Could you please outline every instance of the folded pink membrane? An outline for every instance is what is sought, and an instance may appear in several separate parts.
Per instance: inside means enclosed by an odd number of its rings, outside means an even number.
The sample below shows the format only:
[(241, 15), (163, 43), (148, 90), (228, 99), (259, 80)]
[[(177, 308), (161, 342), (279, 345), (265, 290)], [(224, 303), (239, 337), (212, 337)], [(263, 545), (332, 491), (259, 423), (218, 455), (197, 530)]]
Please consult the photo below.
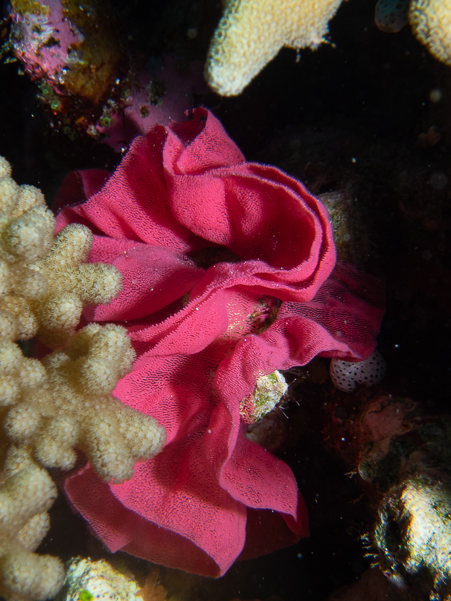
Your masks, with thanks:
[(67, 207), (58, 214), (58, 229), (73, 222), (87, 224), (95, 234), (90, 260), (113, 263), (123, 274), (123, 289), (116, 301), (84, 312), (88, 321), (123, 323), (139, 356), (131, 373), (120, 381), (114, 393), (122, 402), (157, 419), (167, 430), (167, 445), (156, 458), (138, 464), (133, 478), (122, 484), (103, 483), (88, 464), (65, 478), (65, 490), (71, 502), (111, 551), (122, 550), (157, 563), (208, 576), (221, 576), (237, 558), (257, 556), (293, 543), (308, 533), (307, 511), (289, 466), (246, 438), (239, 411), (240, 400), (253, 392), (258, 377), (308, 362), (316, 355), (361, 360), (373, 350), (382, 315), (382, 295), (378, 283), (346, 266), (335, 266), (335, 249), (327, 212), (321, 203), (297, 181), (273, 167), (246, 162), (217, 119), (205, 109), (196, 109), (190, 122), (154, 127), (146, 136), (137, 138), (112, 176), (99, 171), (78, 172), (67, 176), (56, 202)]

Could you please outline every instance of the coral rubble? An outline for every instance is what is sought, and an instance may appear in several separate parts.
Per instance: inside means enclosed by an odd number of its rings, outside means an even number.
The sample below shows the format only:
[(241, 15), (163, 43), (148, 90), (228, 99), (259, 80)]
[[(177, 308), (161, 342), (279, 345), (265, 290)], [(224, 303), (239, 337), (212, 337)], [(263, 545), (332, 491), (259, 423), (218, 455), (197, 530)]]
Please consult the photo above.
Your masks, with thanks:
[(438, 473), (419, 473), (406, 480), (399, 486), (392, 488), (382, 502), (378, 514), (378, 520), (373, 537), (378, 548), (380, 565), (386, 575), (395, 582), (415, 584), (426, 590), (431, 590), (430, 599), (450, 600), (451, 596), (451, 588), (450, 584), (451, 570), (449, 557), (451, 541), (451, 526), (450, 522), (451, 502), (451, 492), (450, 481)]
[[(122, 481), (132, 476), (136, 460), (148, 458), (158, 452), (164, 443), (165, 434), (152, 418), (123, 405), (111, 394), (120, 378), (130, 371), (135, 355), (125, 329), (121, 326), (90, 324), (74, 334), (84, 305), (109, 302), (121, 289), (121, 275), (110, 265), (85, 263), (92, 244), (92, 233), (84, 226), (66, 227), (53, 237), (55, 218), (46, 207), (42, 194), (33, 187), (17, 185), (11, 178), (11, 169), (6, 160), (0, 157), (0, 413), (2, 451), (0, 469), (0, 593), (7, 598), (26, 601), (53, 597), (62, 584), (64, 569), (59, 559), (33, 554), (49, 528), (47, 512), (56, 495), (56, 488), (44, 467), (59, 467), (66, 470), (74, 466), (77, 458), (74, 448), (84, 451), (97, 473), (106, 480)], [(17, 341), (25, 341), (36, 336), (47, 344), (59, 348), (41, 361), (24, 355)]]
[(131, 577), (114, 568), (105, 560), (95, 561), (89, 558), (85, 559), (78, 557), (68, 562), (64, 585), (58, 596), (58, 601), (90, 601), (94, 599), (98, 601), (107, 601), (113, 599), (117, 601), (133, 601), (141, 599), (139, 584)]

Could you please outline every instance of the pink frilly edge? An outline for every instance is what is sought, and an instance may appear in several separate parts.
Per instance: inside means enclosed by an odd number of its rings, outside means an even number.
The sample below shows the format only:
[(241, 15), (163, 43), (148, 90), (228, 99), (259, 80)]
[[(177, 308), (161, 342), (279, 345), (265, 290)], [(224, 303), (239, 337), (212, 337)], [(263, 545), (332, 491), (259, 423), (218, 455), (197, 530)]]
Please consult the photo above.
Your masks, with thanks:
[[(139, 465), (131, 481), (120, 485), (103, 484), (88, 466), (65, 481), (69, 498), (111, 550), (123, 549), (156, 562), (215, 577), (225, 572), (241, 552), (243, 557), (266, 551), (267, 531), (261, 536), (250, 526), (263, 522), (278, 541), (271, 549), (290, 544), (308, 533), (307, 514), (289, 467), (241, 435), (237, 407), (241, 398), (252, 391), (257, 375), (306, 363), (317, 354), (359, 360), (372, 352), (383, 311), (382, 292), (378, 283), (345, 266), (337, 266), (328, 280), (336, 258), (326, 209), (297, 182), (275, 168), (248, 164), (212, 115), (199, 108), (189, 126), (155, 127), (150, 137), (137, 139), (124, 160), (102, 189), (105, 172), (72, 174), (63, 186), (59, 199), (87, 201), (66, 209), (58, 215), (57, 228), (73, 222), (88, 224), (96, 235), (90, 261), (116, 261), (125, 277), (147, 281), (146, 267), (156, 251), (151, 243), (165, 246), (174, 278), (182, 271), (187, 292), (194, 285), (191, 302), (172, 318), (173, 323), (140, 324), (129, 329), (132, 340), (142, 353), (130, 375), (120, 382), (115, 393), (123, 402), (151, 414), (167, 428), (169, 445), (156, 459)], [(215, 170), (215, 197), (226, 198), (230, 191), (224, 187), (225, 167), (232, 168), (235, 184), (258, 187), (259, 178), (269, 175), (289, 206), (300, 193), (304, 210), (321, 224), (324, 235), (317, 235), (302, 218), (312, 242), (312, 254), (302, 265), (306, 276), (301, 286), (298, 267), (281, 270), (262, 261), (248, 260), (247, 271), (215, 265), (206, 278), (193, 264), (179, 266), (181, 253), (202, 248), (212, 229), (219, 223), (220, 237), (211, 241), (233, 247), (245, 256), (247, 246), (237, 247), (235, 232), (205, 209), (211, 222), (206, 228), (182, 203), (183, 177), (204, 179), (193, 187), (193, 199), (207, 198), (213, 175), (205, 169)], [(186, 404), (186, 391), (171, 380), (158, 388), (170, 369), (188, 377), (197, 371), (190, 354), (196, 353), (198, 362), (208, 361), (208, 346), (227, 329), (227, 314), (219, 303), (221, 295), (233, 296), (232, 283), (239, 296), (241, 286), (251, 286), (256, 294), (272, 294), (284, 300), (276, 321), (259, 336), (248, 335), (237, 343), (230, 357), (221, 361), (214, 377), (220, 400), (207, 416), (202, 409), (211, 399), (191, 396), (192, 403)], [(90, 315), (97, 321), (130, 319), (144, 299), (121, 297), (108, 306), (96, 308)], [(256, 232), (248, 207), (239, 205), (247, 219), (249, 238)], [(150, 190), (132, 174), (152, 173)], [(209, 149), (208, 166), (202, 162), (206, 144)], [(202, 329), (203, 337), (195, 339), (188, 333)], [(125, 250), (133, 259), (121, 265)], [(166, 203), (167, 189), (171, 191), (172, 204)], [(151, 403), (147, 390), (154, 390)], [(161, 298), (160, 306), (171, 299)]]
[[(155, 126), (147, 136), (136, 138), (124, 159), (100, 191), (88, 198), (82, 190), (90, 176), (86, 173), (71, 176), (63, 185), (55, 204), (56, 210), (65, 204), (66, 208), (57, 218), (57, 229), (71, 222), (84, 223), (90, 226), (94, 234), (162, 246), (176, 253), (194, 252), (215, 244), (227, 247), (245, 260), (245, 265), (216, 265), (214, 270), (209, 270), (195, 294), (200, 295), (211, 282), (216, 287), (217, 273), (228, 268), (230, 277), (226, 285), (243, 283), (248, 286), (260, 287), (260, 292), (273, 290), (274, 295), (283, 300), (307, 301), (311, 298), (330, 273), (335, 262), (335, 249), (327, 212), (323, 205), (305, 189), (303, 185), (274, 167), (248, 163), (214, 116), (205, 109), (195, 109), (193, 121), (167, 126)], [(69, 207), (64, 199), (67, 189), (71, 186), (81, 194), (82, 204)], [(238, 194), (236, 190), (246, 190), (246, 195)], [(102, 176), (96, 171), (96, 177), (101, 182)], [(71, 190), (70, 201), (75, 196)]]

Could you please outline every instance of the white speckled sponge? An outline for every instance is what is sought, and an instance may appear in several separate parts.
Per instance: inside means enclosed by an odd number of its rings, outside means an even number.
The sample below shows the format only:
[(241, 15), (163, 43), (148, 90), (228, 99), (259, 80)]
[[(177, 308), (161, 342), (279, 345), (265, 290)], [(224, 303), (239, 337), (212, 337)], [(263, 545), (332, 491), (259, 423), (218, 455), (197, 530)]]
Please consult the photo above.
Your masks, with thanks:
[(386, 364), (381, 354), (376, 349), (366, 360), (359, 362), (350, 362), (335, 358), (331, 360), (330, 369), (330, 377), (335, 387), (345, 392), (351, 392), (355, 389), (357, 384), (361, 384), (365, 386), (372, 386), (380, 382), (384, 377), (386, 370)]

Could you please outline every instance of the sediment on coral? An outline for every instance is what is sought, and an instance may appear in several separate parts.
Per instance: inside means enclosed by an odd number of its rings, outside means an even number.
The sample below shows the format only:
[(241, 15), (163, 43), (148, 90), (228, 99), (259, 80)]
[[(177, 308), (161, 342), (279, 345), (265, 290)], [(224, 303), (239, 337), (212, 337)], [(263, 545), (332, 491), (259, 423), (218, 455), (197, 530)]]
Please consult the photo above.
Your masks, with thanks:
[[(48, 510), (57, 494), (56, 487), (45, 468), (58, 467), (66, 470), (73, 467), (77, 458), (75, 449), (83, 451), (99, 475), (106, 480), (123, 481), (132, 476), (136, 462), (151, 457), (161, 449), (165, 441), (165, 434), (152, 417), (136, 412), (111, 395), (119, 379), (131, 370), (135, 355), (125, 328), (120, 326), (91, 324), (75, 333), (84, 305), (110, 302), (121, 289), (121, 275), (113, 266), (86, 262), (92, 245), (92, 233), (84, 226), (68, 226), (54, 236), (55, 218), (47, 208), (42, 193), (31, 186), (18, 186), (11, 177), (11, 169), (7, 161), (0, 157), (0, 422), (2, 426), (0, 466), (0, 594), (10, 600), (25, 601), (53, 598), (63, 583), (65, 569), (58, 558), (34, 554), (49, 528)], [(41, 360), (25, 356), (18, 342), (36, 337), (56, 349)]]
[(451, 510), (451, 488), (449, 479), (444, 478), (444, 474), (424, 471), (420, 470), (400, 485), (392, 488), (386, 495), (379, 508), (378, 519), (374, 533), (374, 542), (378, 551), (379, 564), (387, 577), (396, 582), (406, 584), (414, 584), (431, 593), (429, 599), (449, 599), (451, 595), (451, 569), (449, 559), (451, 540), (450, 514)]

